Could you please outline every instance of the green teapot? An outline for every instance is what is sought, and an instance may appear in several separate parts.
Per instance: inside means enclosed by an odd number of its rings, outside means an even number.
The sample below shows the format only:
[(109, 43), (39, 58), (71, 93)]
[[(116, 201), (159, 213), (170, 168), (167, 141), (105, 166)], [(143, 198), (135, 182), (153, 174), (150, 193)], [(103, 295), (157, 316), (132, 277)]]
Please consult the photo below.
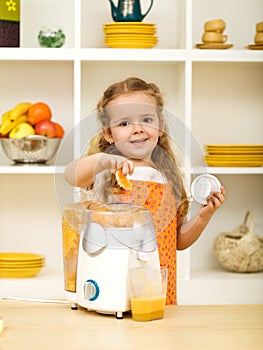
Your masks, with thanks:
[(143, 14), (141, 12), (140, 0), (119, 0), (117, 7), (112, 0), (108, 0), (110, 1), (112, 18), (116, 22), (141, 22), (144, 18), (149, 12), (153, 4), (153, 0), (151, 0), (150, 6), (149, 7), (147, 11)]

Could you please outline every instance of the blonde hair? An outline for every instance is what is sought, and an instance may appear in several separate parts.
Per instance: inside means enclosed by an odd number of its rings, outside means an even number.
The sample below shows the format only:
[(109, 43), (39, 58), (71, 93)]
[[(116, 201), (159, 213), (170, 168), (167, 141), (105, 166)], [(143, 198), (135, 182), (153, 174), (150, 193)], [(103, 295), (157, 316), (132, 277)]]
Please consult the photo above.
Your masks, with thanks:
[[(162, 134), (159, 138), (157, 145), (159, 146), (154, 149), (151, 156), (151, 160), (158, 170), (171, 182), (178, 207), (178, 214), (183, 217), (188, 213), (189, 203), (183, 183), (183, 179), (174, 155), (171, 145), (169, 137), (166, 130), (163, 130)], [(157, 86), (152, 83), (148, 83), (141, 79), (135, 77), (131, 77), (116, 83), (108, 87), (99, 101), (97, 105), (98, 119), (104, 129), (109, 127), (109, 119), (105, 110), (105, 108), (109, 102), (121, 95), (138, 91), (142, 91), (155, 99), (159, 114), (159, 118), (163, 118), (162, 111), (164, 104), (163, 95)], [(99, 152), (103, 152), (113, 154), (120, 154), (116, 147), (107, 142), (102, 133), (100, 133), (92, 139), (90, 148), (88, 154), (93, 154)]]

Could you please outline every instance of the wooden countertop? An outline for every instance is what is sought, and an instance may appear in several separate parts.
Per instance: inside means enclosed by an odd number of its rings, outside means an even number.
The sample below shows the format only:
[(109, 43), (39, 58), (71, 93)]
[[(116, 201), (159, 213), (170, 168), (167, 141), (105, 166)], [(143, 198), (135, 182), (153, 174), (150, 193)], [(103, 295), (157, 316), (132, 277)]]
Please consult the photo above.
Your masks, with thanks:
[(261, 350), (263, 345), (263, 305), (187, 306), (166, 306), (164, 319), (147, 322), (136, 322), (132, 320), (130, 315), (126, 313), (122, 320), (118, 320), (112, 315), (104, 315), (82, 309), (73, 312), (68, 304), (48, 303), (0, 300), (0, 317), (4, 319), (5, 328), (0, 338), (0, 348), (4, 350), (43, 350), (71, 349), (78, 350), (96, 349), (130, 350), (134, 349), (139, 350), (165, 350), (169, 349), (178, 350), (206, 349), (239, 350)]

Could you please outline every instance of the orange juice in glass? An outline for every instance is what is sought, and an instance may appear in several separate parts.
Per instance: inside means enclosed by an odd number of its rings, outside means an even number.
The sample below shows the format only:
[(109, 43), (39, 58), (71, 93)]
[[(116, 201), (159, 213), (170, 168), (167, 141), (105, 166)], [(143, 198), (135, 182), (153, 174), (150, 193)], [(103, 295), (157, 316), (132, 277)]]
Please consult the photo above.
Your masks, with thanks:
[(131, 301), (132, 319), (136, 321), (148, 321), (163, 318), (165, 306), (167, 285), (167, 276), (168, 272), (167, 268), (163, 267), (158, 269), (142, 267), (140, 268), (135, 268), (130, 270)]

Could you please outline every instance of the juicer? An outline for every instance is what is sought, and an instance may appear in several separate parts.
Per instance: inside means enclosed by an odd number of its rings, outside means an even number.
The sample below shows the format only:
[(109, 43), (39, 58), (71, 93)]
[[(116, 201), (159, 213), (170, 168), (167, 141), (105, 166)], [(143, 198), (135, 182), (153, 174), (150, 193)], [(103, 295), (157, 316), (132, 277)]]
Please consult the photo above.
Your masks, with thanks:
[[(96, 205), (83, 207), (74, 205), (70, 208), (66, 208), (64, 218), (66, 218), (72, 232), (68, 234), (65, 225), (63, 235), (64, 257), (64, 269), (66, 297), (72, 304), (73, 309), (79, 305), (89, 310), (107, 314), (115, 314), (117, 318), (123, 318), (123, 313), (131, 309), (130, 300), (129, 270), (138, 267), (160, 268), (158, 250), (156, 244), (156, 236), (152, 221), (150, 212), (146, 209), (128, 204), (118, 204)], [(72, 235), (74, 231), (76, 233), (75, 240)], [(71, 243), (76, 247), (70, 247)], [(76, 280), (70, 282), (72, 278)]]

